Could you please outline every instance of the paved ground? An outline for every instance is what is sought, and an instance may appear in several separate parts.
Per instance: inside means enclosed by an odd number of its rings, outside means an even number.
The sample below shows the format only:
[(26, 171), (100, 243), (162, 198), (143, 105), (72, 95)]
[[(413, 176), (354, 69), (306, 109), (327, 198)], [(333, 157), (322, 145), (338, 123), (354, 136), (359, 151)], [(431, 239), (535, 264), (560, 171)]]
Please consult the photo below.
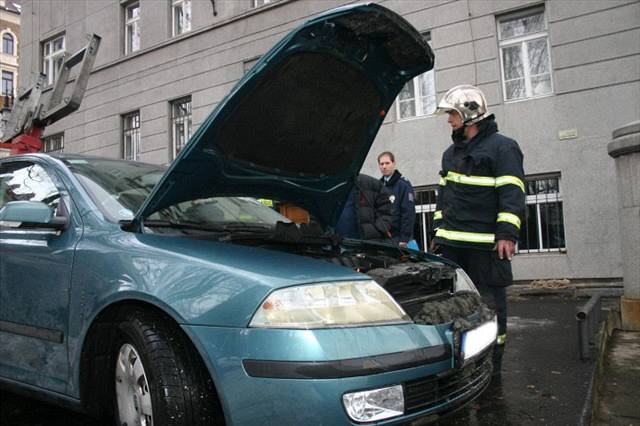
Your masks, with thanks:
[(509, 302), (508, 341), (504, 357), (501, 376), (494, 380), (485, 393), (470, 405), (449, 418), (440, 422), (441, 425), (581, 425), (584, 406), (586, 402), (595, 361), (580, 362), (577, 339), (576, 308), (587, 301), (584, 299), (548, 296), (529, 297), (519, 297)]
[(615, 330), (610, 340), (609, 347), (604, 356), (603, 371), (600, 377), (600, 386), (598, 398), (597, 416), (592, 424), (596, 426), (627, 426), (640, 425), (640, 361), (638, 357), (640, 353), (640, 332)]
[[(578, 357), (577, 334), (575, 315), (576, 308), (587, 300), (569, 297), (547, 296), (517, 297), (509, 303), (509, 338), (504, 358), (501, 377), (495, 380), (484, 394), (470, 405), (446, 420), (441, 421), (438, 425), (580, 425), (595, 361), (581, 362)], [(0, 425), (7, 426), (104, 426), (78, 414), (6, 393), (0, 393)]]

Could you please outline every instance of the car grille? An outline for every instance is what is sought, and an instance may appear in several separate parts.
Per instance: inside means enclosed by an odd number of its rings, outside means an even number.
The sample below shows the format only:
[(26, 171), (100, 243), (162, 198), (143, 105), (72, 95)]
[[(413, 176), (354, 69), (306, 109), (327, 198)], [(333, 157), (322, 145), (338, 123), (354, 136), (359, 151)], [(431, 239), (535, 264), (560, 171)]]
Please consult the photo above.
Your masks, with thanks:
[(404, 383), (405, 414), (436, 408), (435, 412), (441, 413), (451, 411), (479, 394), (488, 383), (492, 372), (491, 351), (488, 351), (473, 362), (461, 369), (420, 379), (409, 381)]

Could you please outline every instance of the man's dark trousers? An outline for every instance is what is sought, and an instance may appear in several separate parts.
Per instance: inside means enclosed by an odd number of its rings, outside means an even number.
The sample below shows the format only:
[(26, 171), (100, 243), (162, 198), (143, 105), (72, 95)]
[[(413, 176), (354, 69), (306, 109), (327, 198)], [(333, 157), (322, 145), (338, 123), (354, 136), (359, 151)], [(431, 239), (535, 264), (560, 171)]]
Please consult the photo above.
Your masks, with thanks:
[(498, 338), (493, 355), (494, 373), (500, 373), (505, 342), (507, 326), (507, 311), (506, 288), (512, 284), (513, 278), (510, 260), (499, 259), (496, 251), (491, 251), (466, 248), (461, 248), (445, 245), (439, 245), (439, 251), (442, 256), (457, 263), (469, 276), (480, 293), (484, 303), (496, 312), (498, 324)]

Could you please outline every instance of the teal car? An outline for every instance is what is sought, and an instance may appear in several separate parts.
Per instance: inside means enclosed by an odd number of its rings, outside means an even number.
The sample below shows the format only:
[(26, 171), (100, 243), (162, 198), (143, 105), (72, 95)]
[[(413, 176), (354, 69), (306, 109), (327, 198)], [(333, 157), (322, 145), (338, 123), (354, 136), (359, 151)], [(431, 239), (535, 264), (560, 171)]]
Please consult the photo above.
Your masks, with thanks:
[[(417, 31), (395, 13), (372, 3), (331, 10), (290, 33), (257, 63), (210, 115), (170, 167), (69, 154), (27, 154), (0, 159), (0, 387), (97, 416), (114, 418), (117, 425), (311, 425), (400, 424), (433, 420), (468, 403), (485, 388), (491, 377), (491, 353), (496, 334), (495, 317), (481, 303), (476, 289), (461, 269), (438, 257), (385, 243), (343, 239), (332, 231), (379, 127), (400, 90), (409, 79), (433, 67), (433, 53)], [(295, 224), (258, 199), (297, 205), (310, 213), (311, 222)]]

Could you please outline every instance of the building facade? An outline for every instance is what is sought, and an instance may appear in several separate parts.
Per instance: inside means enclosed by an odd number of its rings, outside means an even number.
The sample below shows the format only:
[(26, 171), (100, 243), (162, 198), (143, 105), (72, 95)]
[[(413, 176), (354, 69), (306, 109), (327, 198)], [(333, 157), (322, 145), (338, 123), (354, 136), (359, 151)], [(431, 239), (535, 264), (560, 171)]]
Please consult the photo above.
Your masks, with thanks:
[(12, 105), (13, 99), (15, 97), (19, 81), (19, 57), (20, 31), (20, 7), (16, 3), (9, 0), (0, 0), (0, 71), (2, 82), (0, 88), (0, 110), (5, 108), (9, 109)]
[[(428, 242), (441, 154), (450, 142), (450, 130), (445, 118), (433, 115), (437, 99), (450, 87), (464, 83), (477, 85), (484, 91), (502, 132), (518, 141), (526, 158), (528, 216), (522, 228), (514, 269), (516, 280), (567, 278), (574, 280), (617, 281), (622, 274), (614, 164), (605, 151), (613, 130), (640, 117), (640, 1), (541, 0), (387, 0), (378, 2), (402, 15), (424, 35), (436, 53), (435, 69), (408, 82), (385, 121), (362, 171), (377, 176), (376, 155), (385, 149), (395, 153), (398, 167), (416, 186), (418, 217), (415, 235), (423, 248)], [(81, 110), (47, 129), (45, 151), (61, 150), (169, 164), (193, 132), (249, 68), (286, 33), (310, 17), (349, 1), (290, 0), (23, 0), (22, 76), (45, 71), (51, 84), (65, 52), (75, 52), (86, 43), (85, 33), (94, 32), (103, 39)]]

